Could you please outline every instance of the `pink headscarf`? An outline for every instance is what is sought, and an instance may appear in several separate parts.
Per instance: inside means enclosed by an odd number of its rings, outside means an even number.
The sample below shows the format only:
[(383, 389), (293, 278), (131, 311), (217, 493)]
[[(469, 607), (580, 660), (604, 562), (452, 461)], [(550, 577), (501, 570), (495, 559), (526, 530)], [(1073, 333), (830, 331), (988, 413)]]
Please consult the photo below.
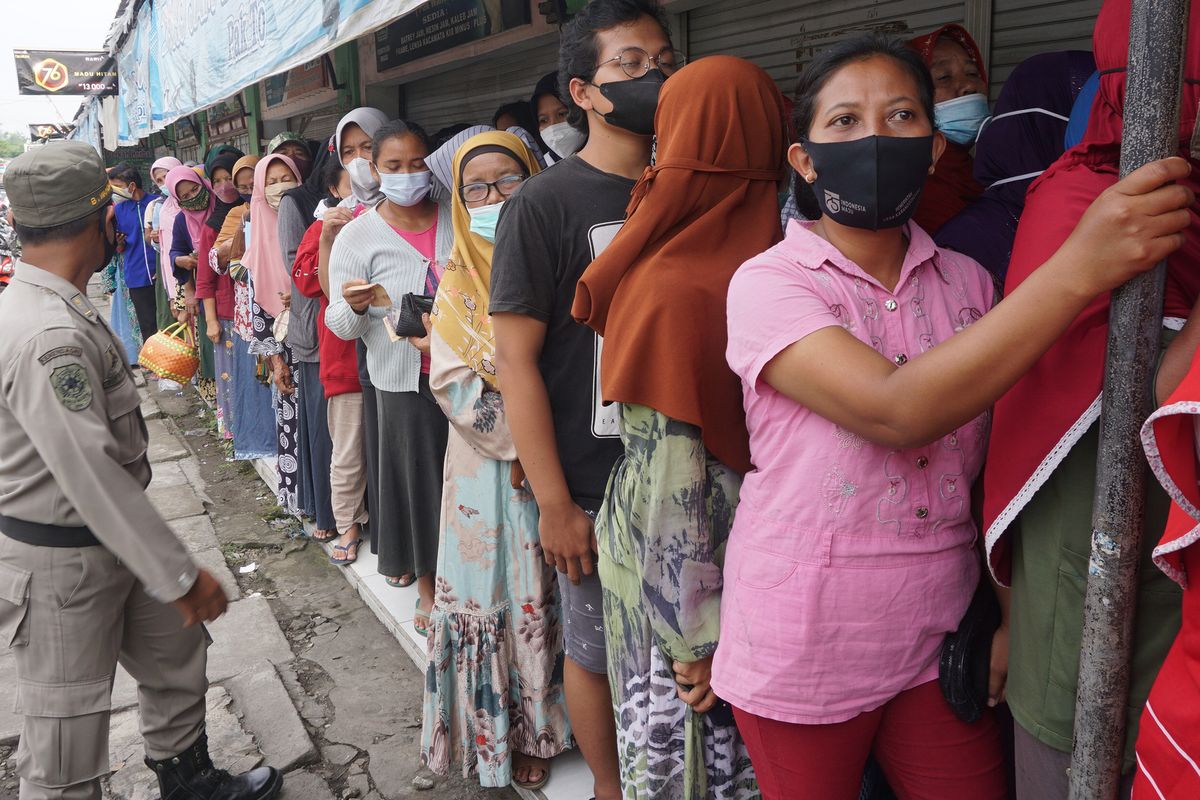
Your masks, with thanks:
[(277, 232), (278, 213), (267, 201), (265, 193), (267, 169), (277, 160), (282, 161), (291, 171), (295, 180), (299, 181), (300, 172), (291, 158), (273, 153), (261, 159), (255, 168), (253, 193), (250, 205), (251, 229), (249, 250), (243, 259), (252, 277), (256, 302), (269, 316), (276, 317), (284, 310), (280, 293), (290, 294), (292, 286), (290, 265), (284, 265)]
[(202, 211), (190, 211), (179, 207), (179, 212), (185, 215), (188, 232), (192, 240), (194, 246), (199, 246), (206, 220), (212, 212), (215, 205), (215, 195), (209, 182), (206, 178), (201, 177), (192, 169), (185, 166), (174, 167), (168, 174), (165, 184), (170, 196), (178, 206), (179, 200), (177, 189), (178, 184), (182, 182), (190, 182), (200, 184), (208, 192), (209, 200), (207, 208)]
[[(169, 257), (170, 249), (173, 239), (173, 226), (175, 218), (179, 210), (178, 204), (170, 193), (166, 191), (166, 196), (162, 203), (162, 207), (159, 216), (159, 256), (160, 272), (169, 296), (174, 296), (176, 289), (172, 268)], [(182, 166), (182, 162), (177, 158), (169, 156), (156, 160), (152, 165), (150, 173), (152, 180), (155, 170), (164, 169), (170, 172), (173, 168)]]

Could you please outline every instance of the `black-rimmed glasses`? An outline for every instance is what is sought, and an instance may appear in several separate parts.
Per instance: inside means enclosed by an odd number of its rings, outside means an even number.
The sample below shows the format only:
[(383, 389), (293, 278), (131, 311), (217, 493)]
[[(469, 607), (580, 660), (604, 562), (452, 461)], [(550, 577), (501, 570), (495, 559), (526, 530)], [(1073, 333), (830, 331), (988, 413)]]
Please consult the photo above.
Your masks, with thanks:
[(496, 181), (472, 183), (463, 185), (460, 190), (460, 196), (465, 203), (476, 203), (486, 200), (493, 186), (501, 196), (506, 198), (512, 196), (526, 179), (524, 175), (515, 174), (502, 177)]

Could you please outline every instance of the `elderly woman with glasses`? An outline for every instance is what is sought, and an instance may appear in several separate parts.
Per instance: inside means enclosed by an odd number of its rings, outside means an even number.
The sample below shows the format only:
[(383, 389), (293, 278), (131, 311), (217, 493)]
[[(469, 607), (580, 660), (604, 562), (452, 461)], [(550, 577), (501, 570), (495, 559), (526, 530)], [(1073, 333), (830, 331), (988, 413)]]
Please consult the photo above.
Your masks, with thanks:
[(537, 158), (511, 133), (491, 132), (473, 136), (458, 149), (453, 166), (455, 190), (453, 201), (454, 248), (440, 284), (432, 315), (430, 386), (450, 425), (442, 500), (437, 587), (430, 631), (422, 749), (423, 763), (443, 775), (454, 765), (465, 774), (476, 774), (482, 786), (516, 785), (532, 789), (544, 785), (549, 776), (549, 759), (563, 751), (571, 740), (562, 682), (563, 658), (561, 616), (554, 568), (546, 564), (539, 545), (537, 503), (526, 487), (508, 424), (501, 381), (497, 379), (494, 334), (488, 309), (495, 219), (500, 208), (538, 168)]

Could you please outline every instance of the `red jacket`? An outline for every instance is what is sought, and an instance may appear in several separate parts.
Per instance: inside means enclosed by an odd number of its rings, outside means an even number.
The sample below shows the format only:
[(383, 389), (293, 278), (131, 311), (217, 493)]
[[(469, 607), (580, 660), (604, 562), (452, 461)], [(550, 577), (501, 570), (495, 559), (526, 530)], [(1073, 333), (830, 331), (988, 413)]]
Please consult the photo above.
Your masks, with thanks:
[(319, 220), (308, 228), (298, 248), (292, 272), (294, 282), (299, 292), (305, 296), (319, 299), (319, 312), (317, 318), (317, 326), (320, 363), (320, 376), (327, 398), (350, 393), (361, 392), (355, 341), (346, 341), (331, 333), (325, 323), (325, 313), (328, 306), (328, 299), (321, 290), (318, 273), (319, 253), (319, 241), (323, 223)]
[(217, 233), (206, 225), (203, 226), (202, 243), (193, 243), (197, 253), (197, 265), (195, 273), (195, 296), (197, 300), (215, 299), (218, 319), (228, 321), (234, 318), (235, 298), (233, 281), (227, 273), (219, 274), (209, 266), (209, 255)]

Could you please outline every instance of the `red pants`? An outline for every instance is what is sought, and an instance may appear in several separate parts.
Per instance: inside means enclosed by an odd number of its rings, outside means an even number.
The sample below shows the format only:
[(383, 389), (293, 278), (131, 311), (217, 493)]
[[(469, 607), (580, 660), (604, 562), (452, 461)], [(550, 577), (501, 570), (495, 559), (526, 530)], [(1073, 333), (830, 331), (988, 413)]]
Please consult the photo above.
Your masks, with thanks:
[(907, 800), (1006, 800), (1007, 788), (999, 728), (992, 713), (972, 725), (957, 720), (942, 696), (936, 680), (902, 693), (882, 707), (841, 723), (821, 725), (788, 724), (734, 709), (736, 721), (749, 752), (764, 800), (857, 800), (867, 755), (874, 753), (898, 799)]

